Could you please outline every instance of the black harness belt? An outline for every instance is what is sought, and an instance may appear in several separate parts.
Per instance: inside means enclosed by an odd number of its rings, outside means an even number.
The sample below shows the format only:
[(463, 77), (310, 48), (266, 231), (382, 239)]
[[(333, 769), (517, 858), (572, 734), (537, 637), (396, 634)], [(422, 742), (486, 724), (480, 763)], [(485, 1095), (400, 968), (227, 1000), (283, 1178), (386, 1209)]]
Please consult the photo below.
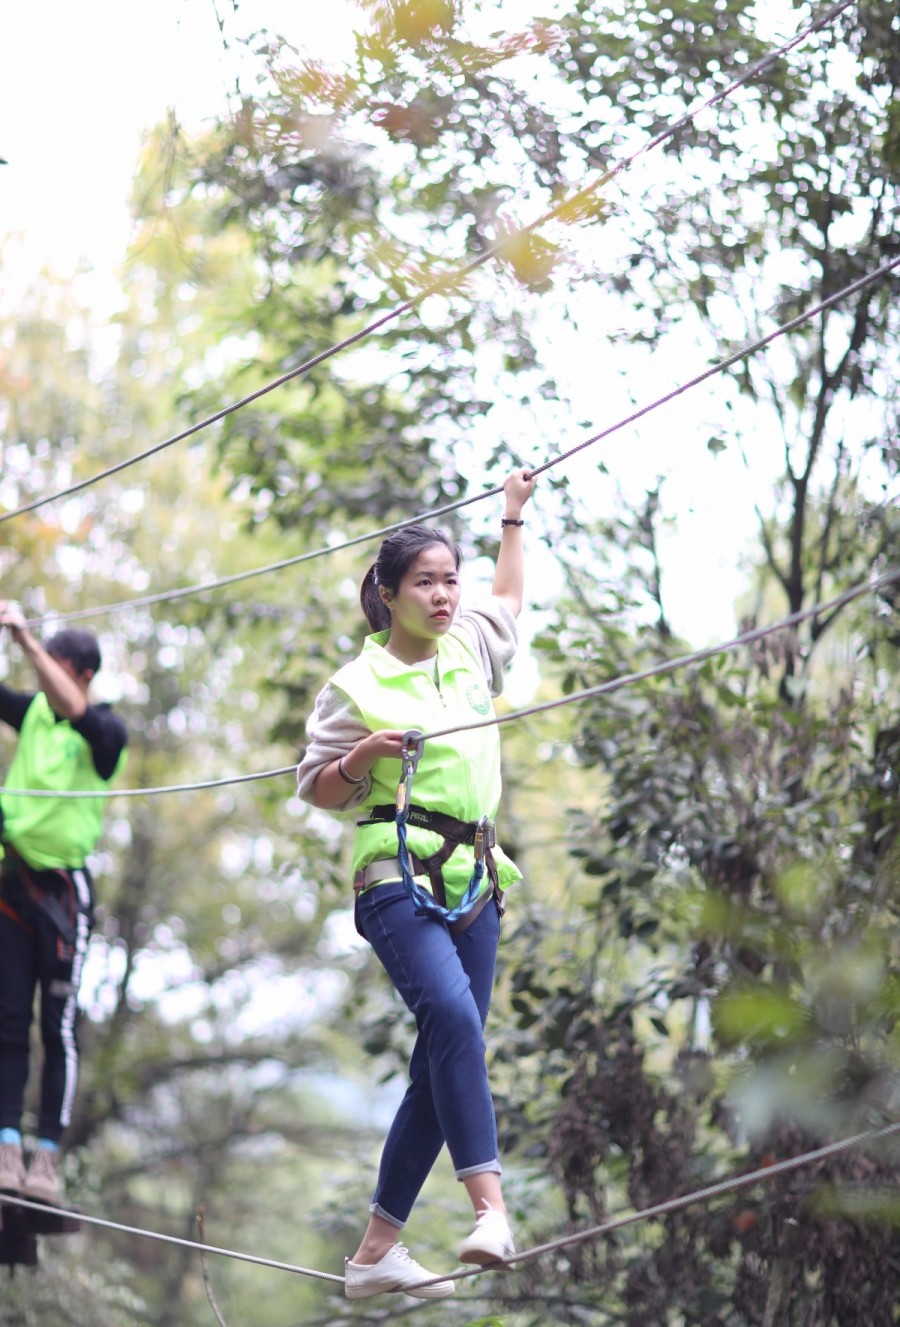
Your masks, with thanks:
[[(455, 845), (474, 845), (477, 834), (481, 828), (484, 834), (484, 850), (492, 848), (496, 845), (496, 829), (493, 821), (481, 821), (466, 822), (444, 813), (434, 812), (413, 804), (408, 807), (406, 818), (408, 824), (440, 834), (445, 840), (449, 840)], [(365, 826), (371, 823), (393, 823), (397, 817), (395, 805), (386, 804), (374, 807), (366, 818), (357, 822), (357, 826)]]
[[(43, 887), (34, 877), (32, 870), (12, 845), (5, 843), (3, 847), (9, 870), (18, 875), (22, 887), (34, 903), (51, 921), (65, 944), (70, 946), (75, 942), (77, 919), (77, 900), (70, 870), (61, 868), (49, 869), (39, 873), (44, 879), (57, 885), (57, 890)], [(3, 911), (24, 925), (7, 898)]]
[[(445, 909), (447, 905), (442, 867), (459, 845), (477, 846), (483, 853), (485, 866), (492, 888), (485, 890), (473, 907), (449, 927), (451, 935), (458, 935), (469, 927), (492, 897), (503, 914), (503, 894), (499, 887), (496, 865), (492, 851), (496, 843), (495, 823), (488, 821), (468, 822), (412, 804), (407, 810), (407, 824), (442, 835), (444, 842), (436, 852), (424, 858), (413, 852), (408, 853), (414, 875), (427, 875), (435, 901)], [(402, 877), (396, 858), (371, 863), (357, 872), (353, 888), (358, 892), (379, 880)], [(396, 806), (386, 804), (372, 808), (368, 817), (357, 822), (358, 828), (370, 824), (395, 822), (397, 815)]]

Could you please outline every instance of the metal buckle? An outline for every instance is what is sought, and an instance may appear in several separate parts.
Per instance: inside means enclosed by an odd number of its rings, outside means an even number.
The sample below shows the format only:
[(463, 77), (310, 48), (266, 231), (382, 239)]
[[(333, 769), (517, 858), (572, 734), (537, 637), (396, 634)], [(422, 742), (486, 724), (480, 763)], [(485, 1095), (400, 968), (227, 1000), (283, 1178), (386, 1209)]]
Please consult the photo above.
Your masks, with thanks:
[(486, 814), (481, 817), (477, 823), (474, 839), (474, 856), (476, 861), (480, 861), (484, 858), (485, 846), (485, 839), (488, 827), (488, 818)]

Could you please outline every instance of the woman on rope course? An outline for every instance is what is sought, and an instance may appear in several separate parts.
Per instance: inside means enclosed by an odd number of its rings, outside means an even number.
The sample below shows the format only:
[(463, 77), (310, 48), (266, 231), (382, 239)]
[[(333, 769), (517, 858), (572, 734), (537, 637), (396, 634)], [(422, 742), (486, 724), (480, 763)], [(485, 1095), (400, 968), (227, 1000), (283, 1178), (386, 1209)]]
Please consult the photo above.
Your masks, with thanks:
[(490, 602), (459, 611), (461, 552), (442, 530), (417, 524), (389, 534), (361, 585), (360, 603), (372, 629), (359, 656), (336, 673), (319, 695), (307, 728), (309, 744), (298, 766), (298, 795), (322, 809), (359, 813), (352, 850), (357, 924), (416, 1020), (417, 1036), (410, 1063), (410, 1083), (387, 1136), (366, 1230), (354, 1256), (345, 1263), (345, 1294), (354, 1300), (398, 1289), (429, 1300), (454, 1293), (452, 1280), (414, 1288), (434, 1276), (413, 1260), (397, 1238), (444, 1143), (474, 1208), (475, 1227), (458, 1249), (462, 1263), (484, 1265), (513, 1256), (514, 1246), (502, 1195), (495, 1115), (486, 1069), (483, 1030), (489, 1008), (502, 910), (502, 891), (522, 875), (496, 844), (493, 823), (501, 793), (499, 739), (496, 724), (420, 741), (422, 731), (471, 724), (488, 716), (518, 642), (515, 621), (522, 607), (524, 583), (522, 511), (536, 484), (527, 471), (517, 470), (504, 483), (505, 510)]

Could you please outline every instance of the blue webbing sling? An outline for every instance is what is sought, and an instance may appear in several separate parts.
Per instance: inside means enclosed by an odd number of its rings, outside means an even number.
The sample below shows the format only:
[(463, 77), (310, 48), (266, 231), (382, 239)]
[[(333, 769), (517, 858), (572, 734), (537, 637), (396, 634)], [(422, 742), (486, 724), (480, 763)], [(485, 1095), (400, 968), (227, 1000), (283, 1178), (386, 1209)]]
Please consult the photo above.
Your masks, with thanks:
[(449, 926), (468, 914), (479, 901), (485, 866), (484, 840), (487, 817), (481, 817), (475, 832), (475, 866), (464, 895), (459, 904), (451, 909), (443, 906), (435, 900), (431, 893), (415, 882), (410, 862), (406, 829), (410, 806), (413, 777), (424, 750), (424, 736), (418, 729), (404, 732), (401, 759), (401, 777), (398, 785), (395, 816), (398, 840), (398, 858), (404, 887), (415, 903), (417, 915), (430, 915), (440, 918)]

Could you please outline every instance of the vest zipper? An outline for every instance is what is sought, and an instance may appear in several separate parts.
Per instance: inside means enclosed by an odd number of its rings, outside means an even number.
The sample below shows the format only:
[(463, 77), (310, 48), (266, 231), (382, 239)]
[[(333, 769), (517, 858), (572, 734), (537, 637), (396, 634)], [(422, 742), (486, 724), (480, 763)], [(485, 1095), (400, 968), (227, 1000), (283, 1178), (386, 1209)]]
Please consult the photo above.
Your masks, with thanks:
[(442, 705), (446, 710), (447, 704), (440, 685), (439, 668), (438, 656), (436, 654), (433, 682)]

